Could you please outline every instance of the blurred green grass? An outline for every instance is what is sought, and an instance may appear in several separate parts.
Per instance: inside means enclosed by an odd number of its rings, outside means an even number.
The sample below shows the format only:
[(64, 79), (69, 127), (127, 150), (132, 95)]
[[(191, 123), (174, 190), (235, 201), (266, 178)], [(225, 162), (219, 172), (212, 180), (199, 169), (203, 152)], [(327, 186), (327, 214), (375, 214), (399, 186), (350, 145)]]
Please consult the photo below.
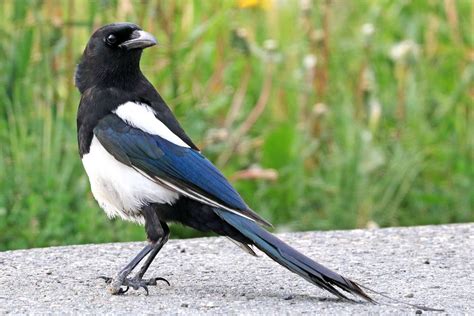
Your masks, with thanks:
[[(119, 220), (109, 221), (94, 201), (77, 152), (75, 118), (79, 95), (73, 85), (74, 68), (90, 35), (96, 27), (114, 21), (133, 21), (156, 35), (161, 45), (145, 51), (141, 68), (173, 109), (187, 131), (210, 159), (218, 164), (236, 186), (250, 206), (276, 225), (278, 230), (341, 229), (359, 227), (431, 224), (474, 221), (474, 171), (473, 98), (474, 60), (472, 18), (472, 1), (335, 1), (158, 1), (54, 1), (19, 0), (0, 3), (0, 250), (51, 245), (145, 239), (142, 228)], [(172, 237), (197, 237), (197, 233), (177, 225), (172, 228)]]

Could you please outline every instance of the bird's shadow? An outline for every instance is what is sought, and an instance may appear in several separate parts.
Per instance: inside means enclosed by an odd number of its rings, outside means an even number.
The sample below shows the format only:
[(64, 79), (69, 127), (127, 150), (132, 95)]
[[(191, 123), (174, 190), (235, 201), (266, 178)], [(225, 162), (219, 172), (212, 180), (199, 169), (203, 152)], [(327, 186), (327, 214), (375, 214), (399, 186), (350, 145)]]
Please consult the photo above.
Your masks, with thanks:
[(229, 296), (244, 296), (250, 300), (263, 297), (266, 298), (286, 301), (291, 302), (305, 303), (312, 302), (316, 303), (321, 302), (351, 304), (364, 304), (368, 302), (349, 299), (344, 299), (336, 297), (325, 297), (313, 296), (309, 294), (294, 294), (289, 291), (285, 293), (277, 292), (279, 291), (263, 290), (259, 291), (255, 290), (251, 290), (242, 294), (238, 292), (230, 291), (226, 293)]

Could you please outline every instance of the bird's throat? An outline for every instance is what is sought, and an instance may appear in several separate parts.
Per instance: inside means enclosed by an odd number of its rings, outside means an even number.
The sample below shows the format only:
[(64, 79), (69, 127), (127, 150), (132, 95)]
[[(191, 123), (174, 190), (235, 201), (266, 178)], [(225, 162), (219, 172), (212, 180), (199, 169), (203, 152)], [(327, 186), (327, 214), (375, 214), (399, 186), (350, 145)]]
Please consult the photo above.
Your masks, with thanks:
[(140, 56), (136, 56), (136, 58), (129, 58), (125, 59), (119, 58), (108, 61), (107, 67), (102, 67), (103, 63), (93, 59), (83, 59), (77, 66), (75, 74), (75, 84), (81, 93), (92, 87), (100, 87), (107, 88), (114, 87), (123, 90), (127, 90), (133, 86), (133, 82), (137, 82), (143, 75), (141, 72), (139, 64), (140, 62)]

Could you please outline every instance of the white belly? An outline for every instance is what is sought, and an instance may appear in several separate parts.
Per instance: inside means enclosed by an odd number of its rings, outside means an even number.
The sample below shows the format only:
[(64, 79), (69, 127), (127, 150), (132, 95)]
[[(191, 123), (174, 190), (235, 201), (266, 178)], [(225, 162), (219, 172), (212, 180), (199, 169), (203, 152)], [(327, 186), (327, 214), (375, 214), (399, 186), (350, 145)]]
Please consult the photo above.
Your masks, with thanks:
[(94, 135), (91, 145), (89, 153), (83, 156), (82, 161), (90, 182), (92, 193), (99, 204), (105, 211), (109, 217), (114, 217), (118, 216), (124, 219), (144, 224), (144, 220), (139, 211), (141, 207), (147, 203), (166, 203), (171, 204), (178, 199), (179, 194), (169, 190), (150, 180), (132, 168), (125, 165), (118, 161), (106, 151)]

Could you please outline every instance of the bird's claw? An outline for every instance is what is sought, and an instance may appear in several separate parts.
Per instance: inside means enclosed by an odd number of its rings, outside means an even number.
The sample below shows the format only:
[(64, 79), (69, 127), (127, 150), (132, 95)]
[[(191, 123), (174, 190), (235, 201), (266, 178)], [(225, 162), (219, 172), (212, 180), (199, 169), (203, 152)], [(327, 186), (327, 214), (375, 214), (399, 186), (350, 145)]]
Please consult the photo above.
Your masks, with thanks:
[(162, 281), (166, 283), (169, 287), (170, 285), (169, 281), (164, 278), (160, 277), (153, 278), (147, 279), (143, 279), (136, 276), (132, 278), (126, 278), (121, 281), (110, 277), (100, 276), (99, 278), (103, 279), (108, 286), (108, 290), (113, 294), (118, 295), (125, 294), (131, 286), (135, 290), (142, 288), (146, 291), (146, 295), (150, 295), (149, 294), (148, 286), (156, 286), (158, 281)]

